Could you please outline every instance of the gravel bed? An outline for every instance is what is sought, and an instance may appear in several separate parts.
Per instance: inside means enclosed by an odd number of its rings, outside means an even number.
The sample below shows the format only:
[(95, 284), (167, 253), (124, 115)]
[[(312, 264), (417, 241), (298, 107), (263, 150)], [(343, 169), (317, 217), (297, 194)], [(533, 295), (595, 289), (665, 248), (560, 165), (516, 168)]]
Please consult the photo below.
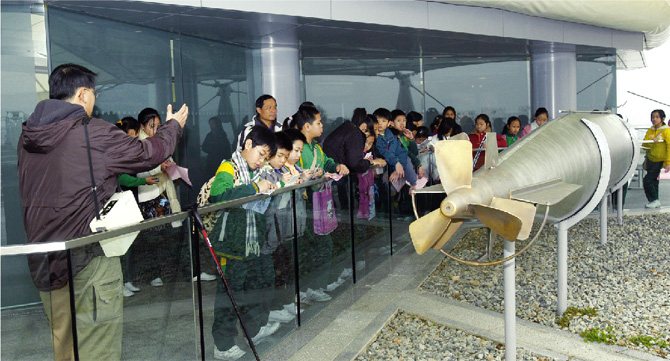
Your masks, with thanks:
[[(608, 223), (608, 245), (600, 246), (600, 220), (585, 219), (568, 231), (568, 306), (583, 310), (595, 308), (595, 315), (579, 315), (572, 319), (567, 328), (560, 326), (556, 317), (557, 303), (557, 228), (547, 225), (534, 246), (516, 259), (516, 278), (517, 314), (520, 318), (578, 334), (587, 331), (606, 331), (598, 338), (616, 344), (670, 359), (670, 286), (668, 254), (670, 247), (670, 214), (624, 217), (624, 224), (620, 227), (613, 218)], [(503, 313), (503, 265), (488, 267), (471, 267), (446, 258), (421, 285), (422, 290)], [(454, 254), (464, 259), (475, 259), (483, 253), (487, 243), (487, 229), (477, 229), (469, 232), (454, 250)], [(493, 258), (502, 258), (502, 238), (498, 238)], [(517, 242), (516, 249), (520, 250), (526, 242)]]
[[(476, 336), (457, 329), (451, 328), (400, 310), (393, 318), (381, 331), (365, 351), (356, 357), (356, 361), (382, 360), (401, 361), (416, 361), (423, 360), (427, 361), (470, 360), (503, 360), (505, 356), (505, 348), (503, 344)], [(536, 355), (520, 347), (517, 347), (517, 360), (549, 361), (555, 359)]]

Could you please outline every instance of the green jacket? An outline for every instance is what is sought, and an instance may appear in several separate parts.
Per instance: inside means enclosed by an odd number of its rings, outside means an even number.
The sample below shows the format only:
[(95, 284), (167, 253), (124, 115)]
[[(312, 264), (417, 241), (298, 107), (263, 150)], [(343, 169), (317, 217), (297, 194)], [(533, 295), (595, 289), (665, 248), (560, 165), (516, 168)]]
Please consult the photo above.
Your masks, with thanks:
[(315, 150), (314, 149), (316, 146), (316, 157), (317, 155), (316, 167), (323, 169), (327, 172), (331, 173), (335, 173), (338, 165), (334, 160), (326, 155), (321, 147), (316, 141), (312, 141), (312, 144), (305, 144), (303, 148), (302, 154), (299, 162), (299, 166), (304, 169), (309, 169), (313, 162)]

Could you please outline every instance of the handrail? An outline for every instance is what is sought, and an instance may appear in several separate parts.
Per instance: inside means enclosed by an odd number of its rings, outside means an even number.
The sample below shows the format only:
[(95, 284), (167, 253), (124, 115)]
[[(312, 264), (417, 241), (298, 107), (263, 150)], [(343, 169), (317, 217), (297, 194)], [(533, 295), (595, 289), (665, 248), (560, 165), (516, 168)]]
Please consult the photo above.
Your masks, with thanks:
[[(42, 243), (26, 244), (6, 246), (0, 247), (0, 256), (23, 255), (70, 250), (130, 233), (144, 230), (182, 220), (189, 218), (190, 211), (181, 212), (146, 220), (139, 223), (112, 230), (100, 232), (66, 241), (57, 241)], [(203, 214), (231, 208), (238, 207), (246, 203), (286, 193), (296, 189), (304, 188), (325, 183), (328, 179), (322, 178), (320, 179), (311, 181), (296, 185), (281, 188), (270, 194), (258, 194), (199, 208), (200, 213)]]

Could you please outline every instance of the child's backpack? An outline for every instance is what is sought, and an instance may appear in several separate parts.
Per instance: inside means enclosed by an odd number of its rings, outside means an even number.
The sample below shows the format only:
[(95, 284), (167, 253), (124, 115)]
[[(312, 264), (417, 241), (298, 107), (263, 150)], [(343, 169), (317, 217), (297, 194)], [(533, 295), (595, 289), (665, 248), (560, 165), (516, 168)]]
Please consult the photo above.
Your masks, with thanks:
[[(215, 175), (208, 180), (201, 188), (198, 194), (197, 199), (197, 203), (198, 207), (203, 207), (211, 204), (209, 200), (212, 185), (217, 175)], [(203, 216), (202, 217), (206, 232), (210, 233), (212, 230), (221, 213), (220, 210), (216, 212), (211, 212)], [(232, 164), (234, 172), (234, 178), (236, 182), (235, 186), (237, 186), (238, 180), (238, 168), (234, 162), (229, 162)]]

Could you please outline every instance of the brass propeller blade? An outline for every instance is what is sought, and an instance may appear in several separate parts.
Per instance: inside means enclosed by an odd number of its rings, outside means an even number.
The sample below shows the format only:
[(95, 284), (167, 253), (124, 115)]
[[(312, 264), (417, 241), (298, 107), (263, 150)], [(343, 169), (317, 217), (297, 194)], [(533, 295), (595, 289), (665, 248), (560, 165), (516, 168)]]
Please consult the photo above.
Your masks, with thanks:
[(409, 229), (410, 235), (417, 254), (421, 255), (439, 241), (448, 228), (451, 222), (450, 218), (444, 217), (439, 208), (418, 219), (410, 224)]
[(435, 148), (435, 158), (442, 186), (447, 194), (464, 185), (471, 186), (472, 178), (472, 145), (469, 140), (444, 140), (436, 143)]
[(536, 211), (535, 205), (526, 202), (494, 197), (491, 204), (491, 207), (505, 211), (515, 216), (521, 220), (522, 226), (520, 231), (516, 238), (519, 240), (525, 240), (529, 237), (532, 227)]
[(515, 241), (522, 227), (522, 221), (516, 216), (510, 213), (500, 209), (480, 204), (471, 204), (475, 217), (502, 237), (509, 241)]
[(451, 221), (445, 232), (435, 245), (434, 244), (432, 248), (439, 251), (456, 232), (463, 222), (463, 219), (459, 219), (453, 218)]

